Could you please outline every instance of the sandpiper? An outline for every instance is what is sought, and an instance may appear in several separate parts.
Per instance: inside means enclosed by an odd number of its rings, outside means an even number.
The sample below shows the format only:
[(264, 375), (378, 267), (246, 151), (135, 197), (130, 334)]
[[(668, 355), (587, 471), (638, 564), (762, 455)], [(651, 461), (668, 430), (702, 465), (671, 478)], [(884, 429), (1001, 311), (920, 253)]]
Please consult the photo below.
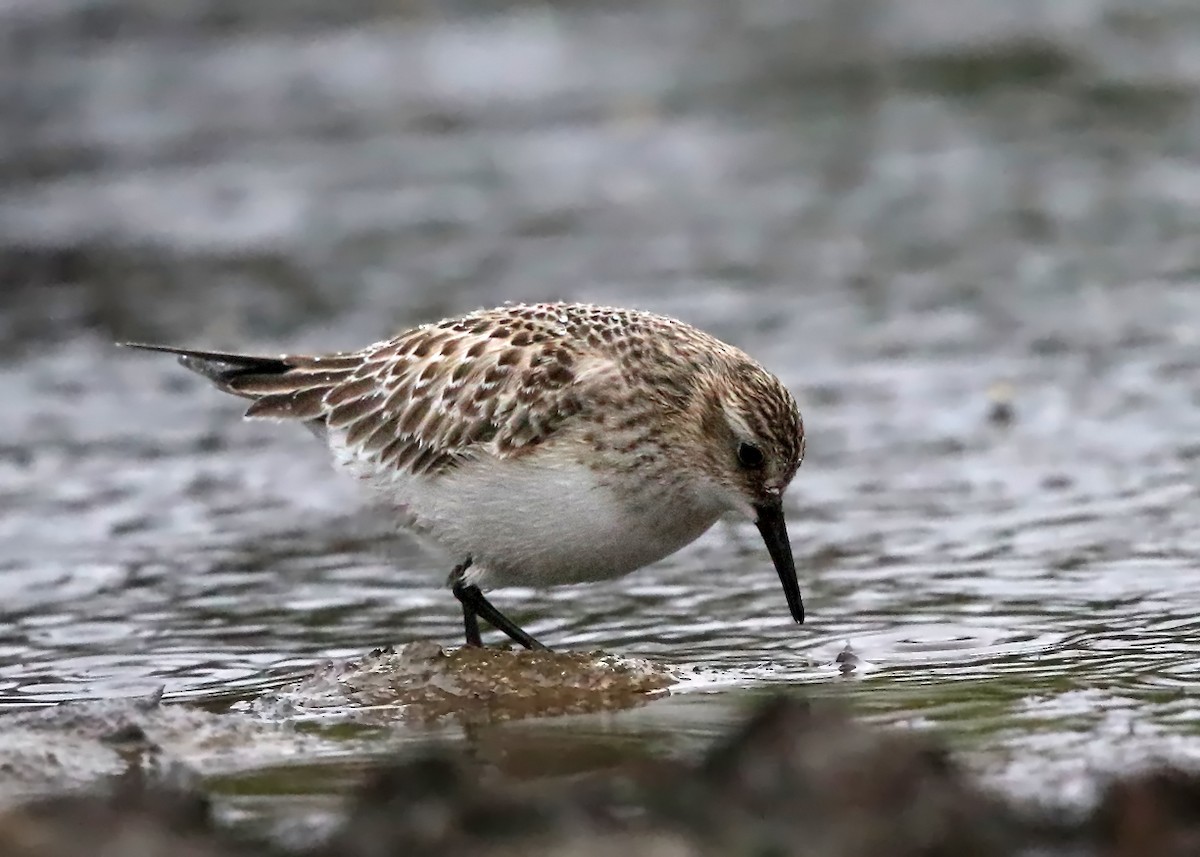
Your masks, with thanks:
[(793, 620), (803, 623), (804, 611), (781, 499), (802, 461), (806, 442), (797, 402), (778, 379), (745, 353), (679, 320), (641, 311), (568, 303), (501, 306), (420, 326), (359, 350), (325, 355), (267, 357), (130, 343), (132, 347), (175, 354), (183, 365), (213, 381), (219, 389), (252, 401), (244, 416), (302, 422), (327, 443), (338, 464), (371, 488), (398, 516), (400, 525), (456, 563), (447, 583), (462, 606), (467, 645), (481, 645), (479, 617), (527, 648), (545, 647), (497, 609), (480, 590), (485, 586), (546, 586), (617, 578), (671, 554), (697, 538), (728, 512), (754, 520), (778, 573)]

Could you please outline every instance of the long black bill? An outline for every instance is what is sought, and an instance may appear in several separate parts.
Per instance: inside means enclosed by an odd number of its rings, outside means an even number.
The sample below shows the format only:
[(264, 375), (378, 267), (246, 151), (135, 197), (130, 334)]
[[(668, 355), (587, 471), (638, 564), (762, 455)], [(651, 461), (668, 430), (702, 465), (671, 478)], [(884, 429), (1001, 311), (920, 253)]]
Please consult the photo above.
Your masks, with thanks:
[(798, 623), (804, 623), (804, 608), (792, 552), (781, 504), (756, 506), (757, 519), (756, 523), (780, 578), (792, 617)]

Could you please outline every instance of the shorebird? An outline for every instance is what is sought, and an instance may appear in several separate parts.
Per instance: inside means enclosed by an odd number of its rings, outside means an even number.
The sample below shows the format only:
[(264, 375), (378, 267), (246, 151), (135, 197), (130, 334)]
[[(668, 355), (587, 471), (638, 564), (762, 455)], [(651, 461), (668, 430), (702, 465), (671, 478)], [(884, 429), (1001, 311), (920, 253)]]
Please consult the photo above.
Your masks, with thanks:
[(462, 607), (466, 644), (481, 646), (480, 618), (526, 648), (545, 648), (486, 599), (481, 587), (520, 585), (536, 587), (611, 579), (625, 575), (689, 545), (727, 513), (755, 521), (778, 575), (793, 619), (803, 623), (804, 609), (782, 507), (782, 497), (804, 458), (805, 440), (800, 408), (781, 381), (742, 351), (676, 319), (640, 311), (580, 304), (554, 303), (498, 307), (416, 327), (358, 350), (318, 356), (259, 356), (130, 343), (130, 347), (169, 353), (226, 392), (250, 400), (245, 417), (302, 422), (327, 444), (339, 466), (363, 482), (397, 515), (399, 525), (455, 563), (447, 583)]

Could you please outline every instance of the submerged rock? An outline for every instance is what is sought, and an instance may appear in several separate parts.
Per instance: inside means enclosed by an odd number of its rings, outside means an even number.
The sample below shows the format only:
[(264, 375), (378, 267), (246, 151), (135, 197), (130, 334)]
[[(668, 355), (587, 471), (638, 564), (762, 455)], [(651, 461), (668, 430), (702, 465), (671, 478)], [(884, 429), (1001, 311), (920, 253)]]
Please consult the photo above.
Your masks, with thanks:
[(352, 708), (357, 712), (366, 707), (382, 708), (408, 719), (427, 721), (451, 716), (468, 720), (502, 720), (623, 709), (637, 705), (660, 694), (677, 681), (667, 668), (644, 660), (597, 653), (530, 651), (465, 647), (447, 652), (433, 642), (413, 642), (400, 647), (375, 650), (357, 662), (328, 664), (303, 681), (283, 689), (255, 704), (260, 713), (281, 714)]
[(127, 794), (132, 783), (139, 783), (151, 791), (190, 789), (201, 783), (202, 775), (293, 758), (296, 754), (314, 753), (321, 739), (299, 733), (287, 724), (266, 723), (243, 715), (218, 714), (183, 705), (162, 703), (161, 691), (144, 697), (67, 703), (0, 716), (0, 807), (31, 796), (90, 790), (97, 795), (119, 790)]
[(0, 716), (0, 804), (11, 802), (19, 797), (58, 792), (125, 781), (131, 778), (168, 787), (186, 787), (199, 782), (199, 773), (163, 749), (155, 738), (162, 737), (167, 721), (176, 721), (176, 728), (193, 736), (198, 730), (197, 718), (205, 717), (182, 708), (163, 709), (160, 692), (145, 697), (64, 704)]

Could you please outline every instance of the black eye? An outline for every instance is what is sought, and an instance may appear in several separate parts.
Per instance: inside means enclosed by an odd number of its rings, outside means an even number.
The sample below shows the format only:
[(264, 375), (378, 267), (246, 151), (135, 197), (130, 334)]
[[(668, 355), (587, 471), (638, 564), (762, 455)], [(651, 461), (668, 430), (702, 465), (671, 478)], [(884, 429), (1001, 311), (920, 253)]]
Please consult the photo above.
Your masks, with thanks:
[(762, 450), (750, 443), (740, 442), (737, 448), (737, 454), (738, 460), (742, 467), (749, 469), (758, 469), (763, 466), (765, 459)]

